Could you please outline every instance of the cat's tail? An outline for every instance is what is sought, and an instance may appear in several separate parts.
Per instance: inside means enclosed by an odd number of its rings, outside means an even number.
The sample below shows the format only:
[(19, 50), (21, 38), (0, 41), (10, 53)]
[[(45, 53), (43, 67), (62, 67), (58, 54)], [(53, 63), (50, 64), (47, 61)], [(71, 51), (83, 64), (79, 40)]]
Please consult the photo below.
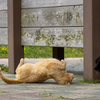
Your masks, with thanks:
[(1, 67), (0, 70), (0, 77), (4, 82), (8, 84), (13, 84), (22, 83), (24, 83), (16, 79), (10, 79), (5, 77), (1, 72)]

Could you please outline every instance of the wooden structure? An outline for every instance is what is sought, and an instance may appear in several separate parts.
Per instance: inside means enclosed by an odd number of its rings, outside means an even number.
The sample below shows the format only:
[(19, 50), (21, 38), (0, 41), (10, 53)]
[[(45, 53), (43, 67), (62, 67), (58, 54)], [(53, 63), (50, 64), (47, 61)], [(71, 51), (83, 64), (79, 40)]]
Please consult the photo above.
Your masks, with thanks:
[(98, 56), (100, 56), (100, 17), (99, 19), (100, 15), (100, 11), (99, 13), (100, 5), (100, 0), (84, 0), (84, 77), (87, 79), (93, 80), (100, 79), (100, 74), (97, 72), (93, 70), (93, 69), (95, 62), (95, 61)]
[[(0, 44), (3, 45), (8, 45), (8, 49), (9, 65), (9, 73), (15, 73), (15, 70), (18, 64), (21, 57), (24, 57), (24, 51), (23, 47), (24, 45), (33, 46), (49, 46), (53, 47), (53, 57), (56, 58), (60, 59), (64, 58), (64, 47), (77, 47), (82, 48), (83, 46), (83, 16), (84, 18), (84, 77), (90, 79), (96, 79), (100, 78), (98, 72), (97, 74), (94, 70), (93, 72), (94, 61), (99, 54), (100, 49), (99, 43), (100, 43), (98, 34), (99, 32), (99, 21), (98, 14), (97, 9), (99, 9), (99, 0), (50, 0), (0, 0)], [(93, 14), (95, 16), (93, 20), (92, 18)], [(83, 14), (83, 8), (84, 6), (84, 17)], [(97, 48), (99, 50), (96, 52)], [(83, 6), (83, 1), (84, 1), (84, 5)], [(90, 71), (90, 73), (87, 72)], [(95, 34), (93, 33), (96, 32)], [(97, 44), (99, 45), (94, 45)]]

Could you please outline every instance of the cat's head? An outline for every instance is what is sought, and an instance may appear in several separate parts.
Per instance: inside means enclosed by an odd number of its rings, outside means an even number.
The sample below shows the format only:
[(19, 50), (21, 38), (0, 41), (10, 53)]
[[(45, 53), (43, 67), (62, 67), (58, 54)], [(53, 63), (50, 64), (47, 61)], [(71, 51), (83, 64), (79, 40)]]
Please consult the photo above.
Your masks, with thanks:
[(63, 77), (63, 83), (67, 85), (68, 84), (72, 83), (72, 81), (74, 77), (74, 75), (70, 73), (65, 73)]

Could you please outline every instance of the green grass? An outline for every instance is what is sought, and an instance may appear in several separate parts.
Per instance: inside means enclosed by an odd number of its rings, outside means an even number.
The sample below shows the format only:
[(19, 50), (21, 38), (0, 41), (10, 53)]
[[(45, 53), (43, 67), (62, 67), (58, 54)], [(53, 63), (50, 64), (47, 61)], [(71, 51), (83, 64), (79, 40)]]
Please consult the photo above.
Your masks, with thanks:
[(68, 57), (83, 57), (83, 48), (65, 48), (64, 50), (64, 54), (65, 58)]
[(100, 83), (100, 80), (91, 80), (85, 79), (81, 78), (83, 79), (75, 79), (78, 81), (82, 83), (95, 84)]
[(52, 56), (52, 48), (50, 47), (38, 47), (28, 46), (24, 46), (24, 56), (27, 58), (51, 58)]
[(56, 97), (64, 99), (71, 99), (67, 97), (65, 98), (61, 95), (56, 95), (58, 96), (51, 94), (53, 93), (41, 93), (43, 94), (39, 93), (39, 95), (43, 95), (45, 97)]
[(0, 64), (0, 67), (3, 72), (8, 72), (8, 66), (3, 64)]
[[(52, 58), (52, 47), (40, 47), (28, 46), (24, 46), (24, 57), (27, 58)], [(65, 58), (68, 57), (83, 57), (83, 48), (64, 48), (64, 52)], [(8, 58), (8, 46), (0, 46), (0, 58)]]
[(0, 89), (0, 93), (10, 93), (7, 91), (1, 91)]
[(43, 93), (42, 95), (45, 97), (53, 96), (52, 93)]
[(7, 58), (8, 56), (8, 46), (0, 46), (0, 58)]

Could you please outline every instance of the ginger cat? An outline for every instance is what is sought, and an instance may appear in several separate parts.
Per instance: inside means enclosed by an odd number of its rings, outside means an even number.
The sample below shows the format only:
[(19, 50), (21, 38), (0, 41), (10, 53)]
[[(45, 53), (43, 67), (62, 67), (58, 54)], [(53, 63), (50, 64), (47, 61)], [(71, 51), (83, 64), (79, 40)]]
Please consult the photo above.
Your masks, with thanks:
[(23, 57), (20, 61), (20, 62), (16, 70), (16, 79), (12, 79), (6, 78), (1, 72), (1, 68), (0, 71), (0, 78), (6, 83), (10, 84), (23, 83), (38, 82), (43, 82), (48, 79), (53, 79), (59, 84), (70, 84), (72, 82), (73, 78), (73, 74), (67, 73), (66, 68), (66, 62), (63, 60), (60, 61), (56, 59), (48, 59), (40, 61), (34, 64), (32, 64), (28, 63), (24, 64), (24, 60)]

